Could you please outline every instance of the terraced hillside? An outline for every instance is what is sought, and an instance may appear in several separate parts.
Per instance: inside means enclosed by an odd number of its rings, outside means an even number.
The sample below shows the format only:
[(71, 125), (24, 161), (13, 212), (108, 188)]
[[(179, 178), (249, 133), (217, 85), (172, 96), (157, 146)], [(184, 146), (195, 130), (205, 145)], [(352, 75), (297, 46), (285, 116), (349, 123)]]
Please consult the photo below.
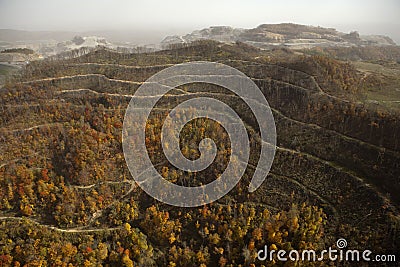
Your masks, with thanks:
[[(266, 244), (285, 249), (323, 249), (333, 245), (339, 237), (345, 238), (353, 249), (371, 249), (374, 253), (397, 254), (399, 245), (400, 163), (400, 127), (398, 111), (367, 104), (357, 99), (366, 83), (363, 74), (350, 64), (321, 56), (307, 56), (285, 51), (263, 52), (243, 44), (229, 45), (203, 41), (169, 50), (148, 54), (125, 54), (100, 49), (75, 59), (33, 62), (11, 83), (0, 89), (2, 113), (0, 121), (0, 221), (0, 265), (11, 266), (17, 262), (31, 266), (62, 266), (63, 262), (78, 266), (99, 264), (113, 266), (224, 266), (274, 265), (273, 261), (260, 263), (256, 258), (258, 250)], [(134, 182), (126, 166), (122, 149), (122, 126), (125, 110), (136, 89), (155, 73), (174, 64), (198, 60), (216, 61), (236, 68), (251, 78), (259, 87), (271, 106), (277, 129), (277, 151), (271, 171), (261, 187), (252, 194), (246, 190), (261, 152), (257, 122), (245, 103), (235, 95), (220, 87), (202, 84), (191, 84), (178, 87), (161, 99), (149, 122), (146, 143), (150, 158), (164, 178), (178, 184), (197, 185), (211, 182), (225, 169), (230, 152), (226, 133), (221, 126), (206, 120), (199, 120), (184, 128), (185, 136), (191, 136), (190, 140), (183, 140), (181, 144), (184, 155), (193, 159), (199, 156), (196, 146), (203, 137), (217, 138), (218, 153), (214, 167), (198, 173), (182, 173), (169, 163), (161, 152), (160, 129), (169, 109), (188, 99), (199, 96), (209, 96), (229, 104), (245, 122), (251, 142), (251, 153), (244, 177), (228, 195), (214, 203), (197, 208), (176, 208), (158, 202), (147, 195)]]

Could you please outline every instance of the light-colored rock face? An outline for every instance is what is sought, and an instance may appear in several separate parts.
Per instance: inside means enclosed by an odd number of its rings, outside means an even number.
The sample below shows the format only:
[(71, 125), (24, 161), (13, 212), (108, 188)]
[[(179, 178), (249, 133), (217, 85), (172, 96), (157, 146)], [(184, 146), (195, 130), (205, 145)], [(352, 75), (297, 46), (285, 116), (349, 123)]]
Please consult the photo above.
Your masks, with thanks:
[(380, 35), (365, 35), (360, 37), (362, 38), (360, 39), (366, 40), (366, 41), (371, 43), (372, 44), (392, 45), (396, 45), (396, 43), (390, 38), (386, 36)]
[(28, 55), (16, 53), (0, 53), (0, 62), (19, 62), (35, 60), (50, 56), (83, 48), (95, 48), (99, 46), (114, 49), (118, 46), (109, 42), (105, 38), (101, 37), (94, 36), (90, 36), (84, 37), (76, 36), (72, 39), (67, 41), (61, 42), (55, 42), (44, 41), (41, 43), (34, 44), (28, 43), (24, 44), (14, 45), (4, 48), (29, 48), (35, 51), (36, 53), (32, 55)]
[(102, 37), (92, 36), (83, 37), (76, 36), (74, 39), (64, 42), (57, 43), (54, 48), (50, 47), (47, 47), (47, 49), (52, 49), (54, 54), (60, 53), (77, 49), (84, 48), (82, 47), (90, 48), (94, 48), (100, 46), (106, 47), (109, 48), (113, 48), (116, 46), (111, 43), (109, 43), (106, 39)]
[(189, 43), (198, 40), (206, 39), (230, 43), (238, 41), (244, 42), (260, 48), (265, 48), (269, 46), (283, 45), (292, 48), (299, 48), (321, 46), (342, 46), (375, 45), (396, 45), (389, 37), (383, 36), (360, 36), (357, 32), (343, 33), (339, 32), (335, 29), (310, 26), (286, 23), (282, 24), (264, 24), (252, 29), (238, 29), (227, 26), (215, 26), (200, 30), (193, 31), (192, 33), (181, 36), (169, 36), (164, 39), (161, 44), (165, 47), (172, 44)]

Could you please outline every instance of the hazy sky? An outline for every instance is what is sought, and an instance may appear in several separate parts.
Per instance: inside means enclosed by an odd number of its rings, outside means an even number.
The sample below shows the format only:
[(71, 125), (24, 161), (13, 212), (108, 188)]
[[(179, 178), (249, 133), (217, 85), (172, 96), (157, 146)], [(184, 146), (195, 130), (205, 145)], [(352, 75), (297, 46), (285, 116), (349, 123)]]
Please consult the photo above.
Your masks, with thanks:
[(149, 0), (36, 0), (0, 0), (0, 28), (6, 28), (32, 30), (65, 30), (76, 31), (125, 29), (146, 30), (153, 30), (169, 32), (178, 31), (182, 32), (207, 27), (211, 25), (229, 25), (237, 27), (252, 28), (263, 23), (291, 22), (310, 25), (334, 27), (342, 31), (358, 30), (365, 34), (376, 33), (387, 34), (400, 42), (400, 0), (311, 0), (307, 1), (293, 0), (275, 0), (271, 1), (255, 0), (204, 0), (200, 1), (180, 0), (165, 0), (161, 1)]

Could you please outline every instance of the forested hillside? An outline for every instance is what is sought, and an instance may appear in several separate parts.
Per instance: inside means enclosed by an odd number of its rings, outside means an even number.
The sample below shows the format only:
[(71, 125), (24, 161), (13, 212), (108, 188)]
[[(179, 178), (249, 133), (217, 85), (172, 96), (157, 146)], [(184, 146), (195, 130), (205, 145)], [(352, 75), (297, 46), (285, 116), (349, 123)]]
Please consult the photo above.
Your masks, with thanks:
[[(54, 58), (30, 63), (0, 90), (0, 266), (280, 266), (285, 262), (259, 262), (256, 253), (267, 244), (276, 249), (321, 250), (334, 245), (338, 238), (345, 238), (351, 248), (371, 250), (375, 253), (396, 254), (399, 247), (400, 134), (399, 109), (370, 103), (361, 97), (375, 85), (376, 79), (365, 79), (366, 75), (347, 59), (347, 50), (309, 51), (301, 53), (280, 49), (262, 51), (242, 43), (231, 45), (208, 41), (198, 41), (188, 45), (176, 45), (170, 49), (151, 53), (125, 54), (106, 49), (98, 49), (81, 56), (68, 59)], [(199, 60), (219, 62), (236, 68), (251, 78), (259, 87), (271, 106), (277, 129), (277, 146), (276, 155), (269, 175), (257, 191), (249, 194), (248, 185), (260, 154), (260, 139), (257, 122), (244, 102), (225, 88), (212, 85), (196, 84), (183, 85), (164, 96), (152, 114), (146, 129), (146, 145), (150, 158), (162, 176), (173, 183), (190, 186), (205, 184), (218, 178), (226, 167), (230, 155), (229, 138), (224, 128), (212, 121), (199, 118), (183, 128), (183, 136), (191, 136), (180, 144), (184, 155), (191, 160), (199, 157), (198, 142), (206, 137), (216, 140), (218, 151), (212, 168), (196, 173), (180, 171), (168, 162), (162, 153), (161, 128), (169, 109), (194, 96), (209, 96), (227, 103), (244, 119), (251, 142), (250, 160), (244, 176), (230, 193), (216, 202), (196, 208), (177, 208), (154, 200), (137, 186), (126, 165), (122, 148), (122, 128), (125, 111), (132, 96), (140, 85), (155, 73), (174, 64)], [(310, 262), (309, 266), (326, 265), (330, 262)]]

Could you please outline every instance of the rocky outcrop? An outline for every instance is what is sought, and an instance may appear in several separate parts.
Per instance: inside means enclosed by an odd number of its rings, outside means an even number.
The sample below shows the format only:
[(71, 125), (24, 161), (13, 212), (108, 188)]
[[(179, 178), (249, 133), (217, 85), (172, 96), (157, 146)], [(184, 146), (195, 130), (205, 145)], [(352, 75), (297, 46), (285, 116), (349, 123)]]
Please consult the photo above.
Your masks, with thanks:
[(168, 36), (162, 41), (162, 45), (165, 47), (171, 44), (188, 43), (198, 40), (213, 40), (223, 42), (234, 42), (240, 39), (240, 35), (246, 30), (234, 28), (227, 26), (213, 26), (211, 27), (200, 30), (193, 31), (192, 33), (181, 36), (176, 35), (172, 36)]
[(396, 45), (393, 40), (386, 36), (360, 36), (358, 32), (354, 31), (347, 34), (340, 32), (335, 29), (287, 23), (280, 24), (264, 24), (252, 29), (239, 29), (226, 26), (216, 26), (194, 31), (192, 33), (181, 36), (167, 36), (161, 43), (164, 48), (168, 48), (171, 44), (182, 44), (205, 39), (228, 43), (240, 41), (261, 48), (265, 48), (274, 47), (278, 45), (287, 46), (291, 48), (306, 48), (319, 46), (324, 47), (334, 47), (336, 46), (345, 47), (367, 45)]

